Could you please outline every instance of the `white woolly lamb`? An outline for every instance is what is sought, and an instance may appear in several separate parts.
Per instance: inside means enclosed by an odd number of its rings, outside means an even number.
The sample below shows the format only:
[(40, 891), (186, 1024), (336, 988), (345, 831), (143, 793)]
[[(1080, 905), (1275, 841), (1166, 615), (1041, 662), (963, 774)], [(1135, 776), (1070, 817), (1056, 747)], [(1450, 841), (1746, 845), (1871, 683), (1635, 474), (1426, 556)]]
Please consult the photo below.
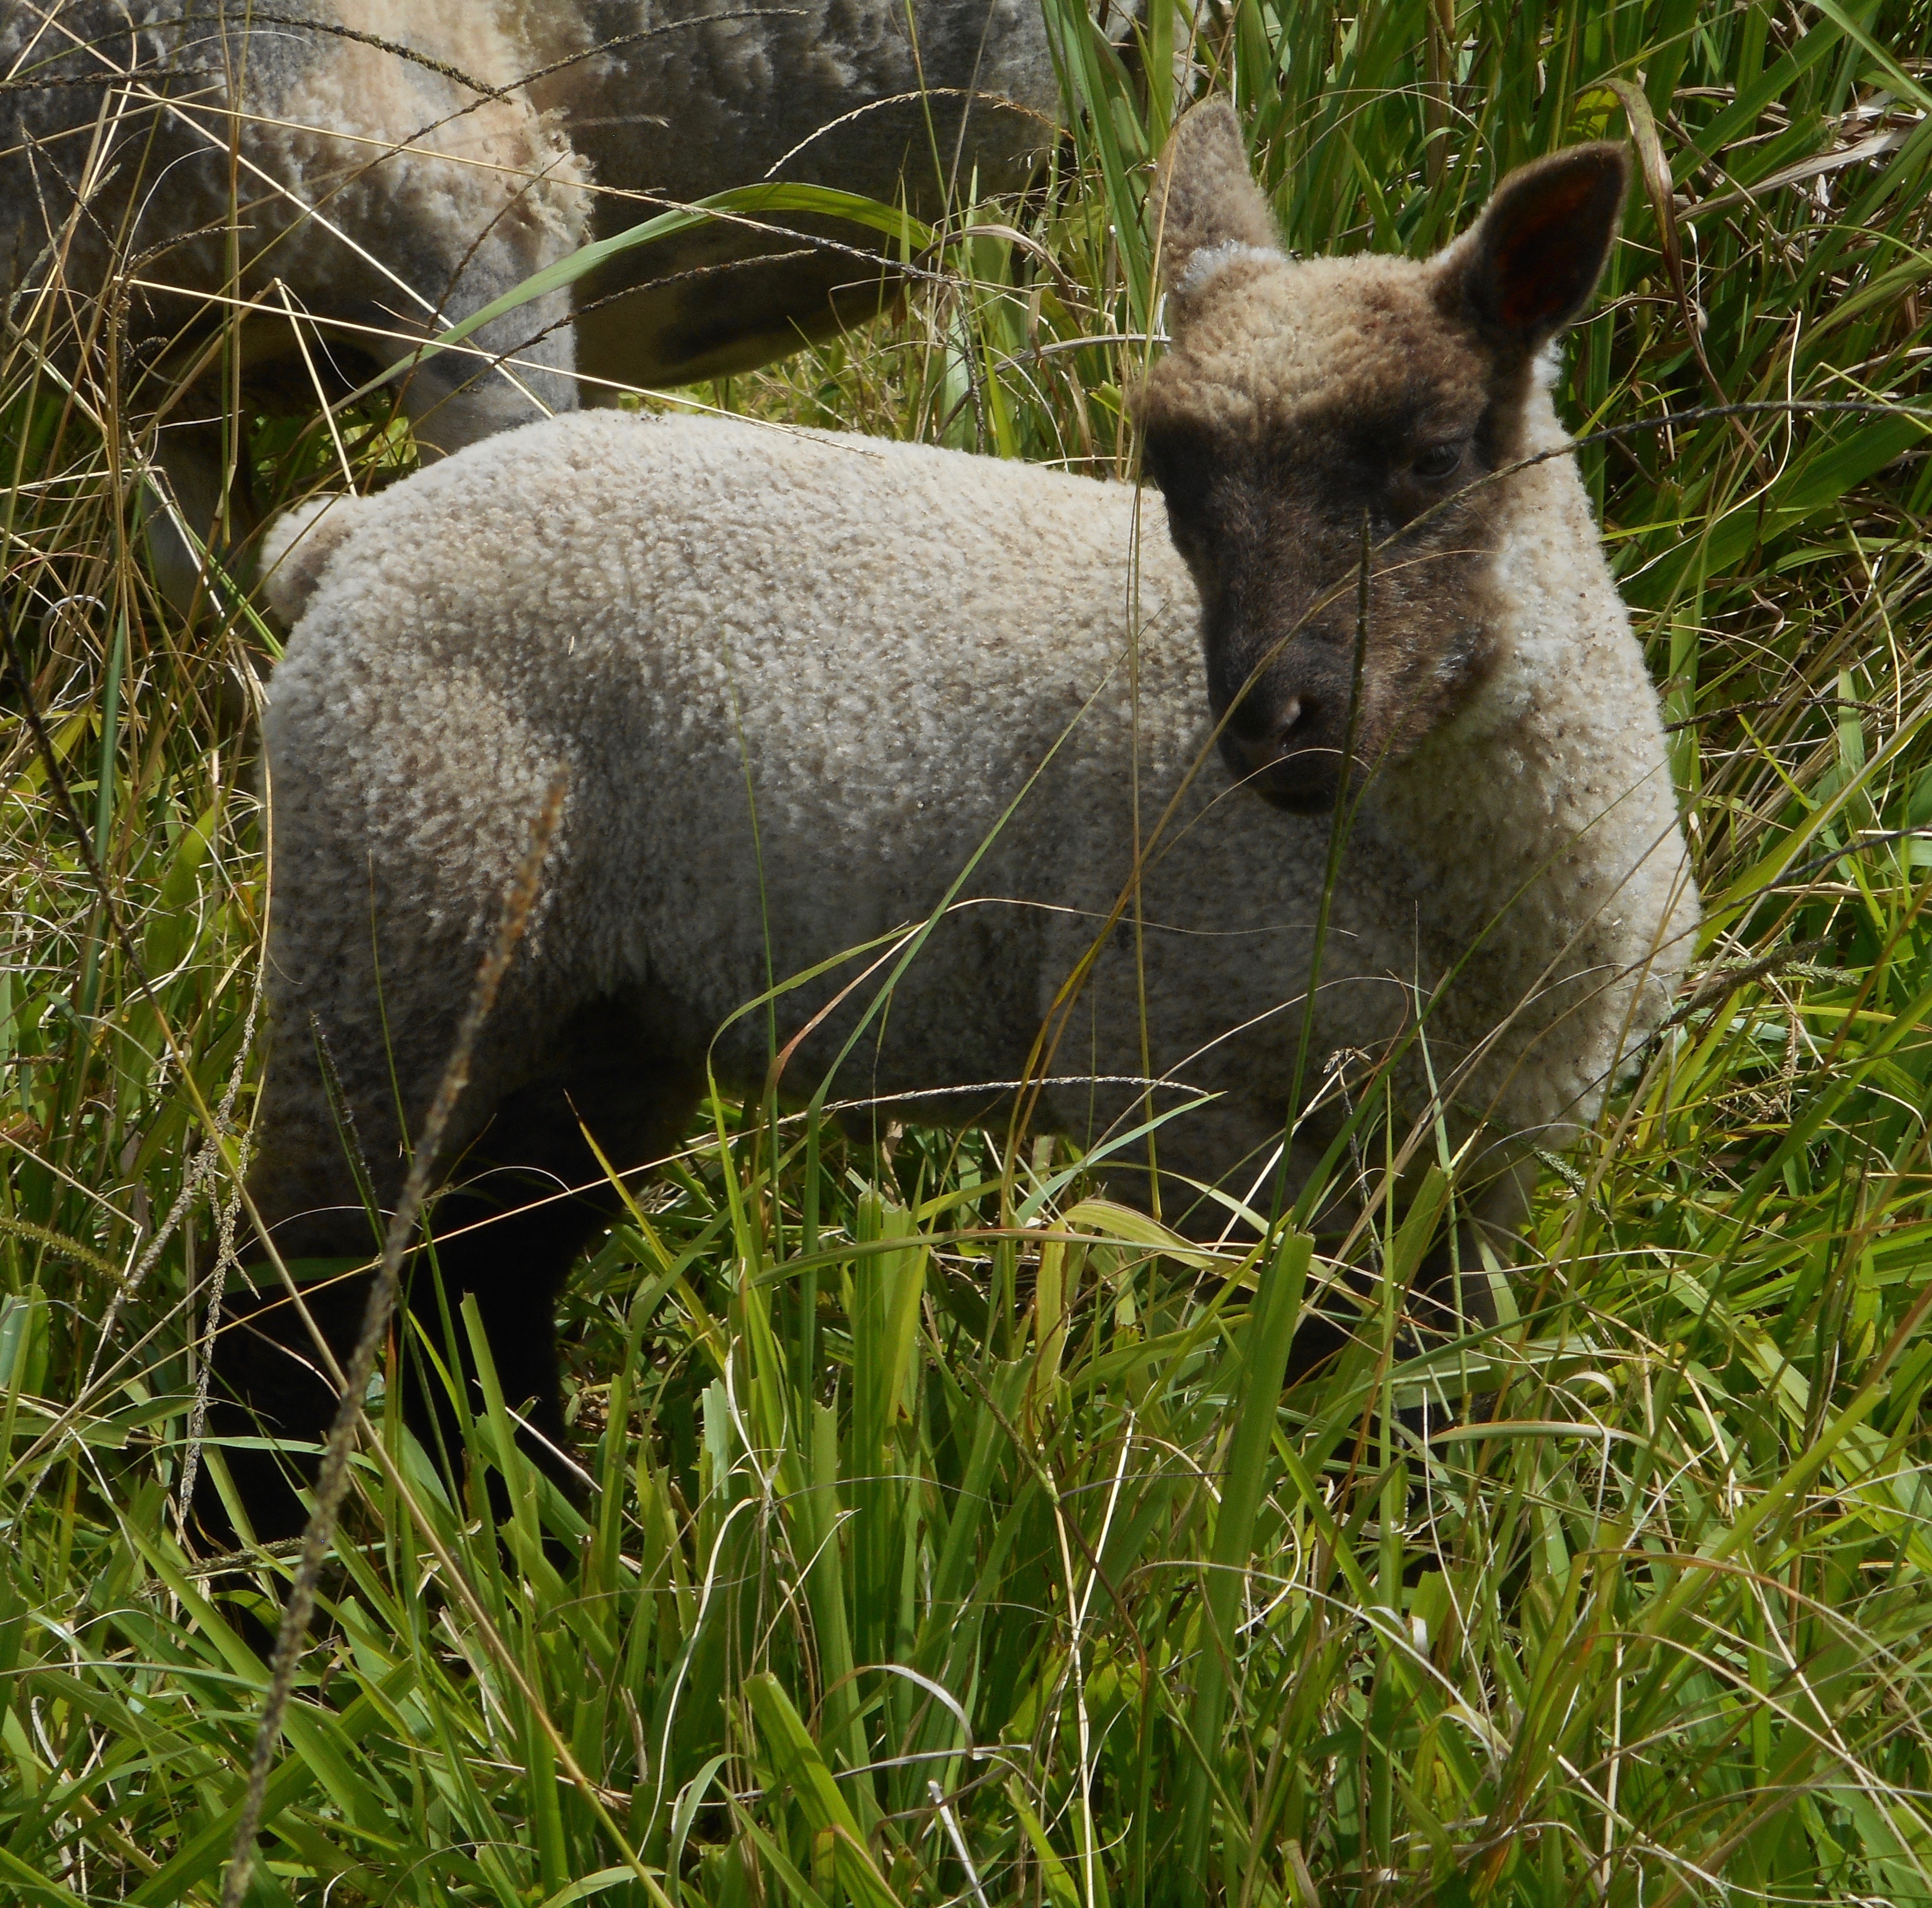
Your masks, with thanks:
[[(597, 1203), (517, 1211), (536, 1194), (598, 1180), (578, 1121), (624, 1166), (671, 1147), (711, 1061), (725, 1083), (755, 1088), (771, 1058), (764, 1012), (731, 1017), (784, 976), (826, 970), (776, 1003), (791, 1084), (816, 1084), (873, 998), (857, 949), (941, 917), (844, 1064), (842, 1089), (975, 1118), (1025, 1071), (1043, 1022), (1139, 868), (1138, 914), (1105, 937), (1066, 1024), (1039, 1117), (1089, 1142), (1132, 1126), (1144, 1104), (1213, 1093), (1159, 1132), (1168, 1210), (1265, 1173), (1286, 1124), (1339, 790), (1361, 790), (1329, 906), (1310, 1052), (1386, 1056), (1406, 1112), (1488, 1138), (1469, 1175), (1505, 1218), (1526, 1142), (1561, 1143), (1594, 1113), (1618, 1058), (1660, 1018), (1697, 920), (1654, 698), (1536, 363), (1594, 288), (1625, 189), (1619, 148), (1580, 147), (1513, 175), (1472, 232), (1433, 261), (1283, 258), (1225, 106), (1184, 121), (1162, 184), (1172, 345), (1141, 401), (1178, 553), (1130, 488), (919, 446), (717, 421), (579, 416), (504, 436), (326, 520), (281, 578), (302, 616), (272, 687), (266, 734), (274, 810), (272, 1045), (254, 1196), (296, 1253), (366, 1250), (369, 1228), (316, 1054), (320, 1030), (377, 1202), (396, 1196), (405, 1134), (430, 1100), (504, 887), (559, 772), (569, 792), (529, 932), (479, 1043), (441, 1166), (466, 1171), (439, 1212), (444, 1283), (478, 1294), (506, 1389), (559, 1436), (549, 1309)], [(236, 1391), (301, 1436), (329, 1402), (267, 1336), (220, 1365)], [(269, 1466), (237, 1454), (258, 1532), (299, 1521)], [(1342, 1117), (1332, 1102), (1294, 1131), (1290, 1172), (1311, 1171)], [(1354, 683), (1364, 530), (1378, 543)]]

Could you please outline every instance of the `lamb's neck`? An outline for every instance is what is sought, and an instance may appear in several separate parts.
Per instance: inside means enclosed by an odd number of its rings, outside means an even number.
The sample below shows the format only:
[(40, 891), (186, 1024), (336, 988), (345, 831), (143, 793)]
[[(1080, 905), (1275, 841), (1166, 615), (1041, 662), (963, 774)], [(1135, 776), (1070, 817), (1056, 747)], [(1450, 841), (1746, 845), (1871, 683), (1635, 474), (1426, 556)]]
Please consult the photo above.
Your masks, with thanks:
[(1574, 1063), (1555, 1070), (1577, 1084), (1609, 1070), (1624, 1022), (1647, 1025), (1684, 956), (1673, 939), (1690, 893), (1656, 699), (1606, 564), (1574, 464), (1564, 458), (1520, 473), (1496, 563), (1495, 667), (1466, 710), (1378, 781), (1370, 805), (1371, 824), (1408, 855), (1413, 871), (1419, 927), (1438, 959), (1452, 964), (1474, 950), (1471, 980), (1458, 982), (1472, 1026), (1539, 999), (1522, 1025), (1562, 1028), (1534, 1037), (1574, 1048)]

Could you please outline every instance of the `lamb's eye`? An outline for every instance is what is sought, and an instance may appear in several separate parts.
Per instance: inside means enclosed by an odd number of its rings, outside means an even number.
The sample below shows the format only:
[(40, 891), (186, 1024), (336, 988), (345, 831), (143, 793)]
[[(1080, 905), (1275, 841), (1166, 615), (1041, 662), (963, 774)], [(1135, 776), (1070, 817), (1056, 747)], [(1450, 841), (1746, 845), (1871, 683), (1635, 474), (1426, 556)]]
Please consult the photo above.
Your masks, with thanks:
[(1462, 446), (1454, 443), (1444, 443), (1428, 447), (1418, 454), (1412, 461), (1412, 470), (1415, 476), (1430, 481), (1442, 480), (1454, 473), (1462, 460)]

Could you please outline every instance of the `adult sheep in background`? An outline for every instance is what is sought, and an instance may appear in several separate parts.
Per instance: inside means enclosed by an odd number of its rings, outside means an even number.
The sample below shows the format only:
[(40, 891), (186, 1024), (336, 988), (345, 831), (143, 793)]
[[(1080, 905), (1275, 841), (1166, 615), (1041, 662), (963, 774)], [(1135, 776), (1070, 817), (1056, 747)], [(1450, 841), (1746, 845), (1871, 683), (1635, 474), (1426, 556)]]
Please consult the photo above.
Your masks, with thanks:
[[(603, 1180), (579, 1124), (622, 1167), (671, 1149), (706, 1076), (755, 1092), (771, 1058), (765, 1012), (731, 1017), (778, 976), (827, 970), (776, 1001), (776, 1031), (801, 1090), (832, 1066), (875, 991), (841, 952), (938, 919), (834, 1088), (978, 1118), (1024, 1072), (1063, 984), (1102, 940), (1059, 1042), (1038, 1117), (1091, 1145), (1132, 1128), (1153, 1092), (1166, 1211), (1210, 1232), (1227, 1217), (1204, 1186), (1265, 1208), (1285, 1126), (1294, 1181), (1313, 1172), (1345, 1118), (1338, 1093), (1291, 1108), (1340, 790), (1351, 790), (1306, 1048), (1310, 1089), (1334, 1055), (1379, 1059), (1426, 1160), (1446, 1130), (1472, 1218), (1504, 1229), (1520, 1220), (1527, 1149), (1570, 1139), (1672, 996), (1698, 918), (1655, 699), (1548, 393), (1551, 341), (1587, 304), (1616, 230), (1626, 183), (1621, 148), (1583, 146), (1513, 174), (1471, 232), (1434, 260), (1284, 258), (1228, 109), (1210, 104), (1182, 122), (1158, 194), (1172, 344), (1139, 399), (1172, 542), (1132, 488), (916, 446), (706, 419), (578, 416), (512, 434), (318, 521), (278, 575), (296, 628), (266, 718), (274, 832), (272, 1043), (253, 1196), (290, 1255), (367, 1252), (372, 1234), (341, 1132), (350, 1126), (377, 1204), (394, 1202), (411, 1121), (429, 1104), (506, 887), (559, 776), (568, 791), (532, 913), (436, 1165), (460, 1180), (436, 1214), (442, 1280), (477, 1296), (506, 1391), (560, 1440), (550, 1310), (560, 1280), (609, 1204), (530, 1201)], [(224, 1336), (217, 1378), (286, 1435), (313, 1437), (332, 1401), (278, 1342), (286, 1309), (258, 1312)], [(259, 1534), (298, 1526), (297, 1500), (259, 1453), (230, 1456)], [(1105, 1166), (1126, 1196), (1148, 1197), (1144, 1154), (1130, 1148)], [(1139, 921), (1107, 929), (1137, 879)], [(332, 1056), (340, 1120), (316, 1054)]]
[[(100, 408), (159, 424), (154, 449), (188, 532), (206, 542), (226, 512), (237, 538), (254, 526), (227, 404), (237, 371), (218, 340), (242, 301), (248, 313), (232, 334), (242, 381), (338, 395), (587, 242), (638, 224), (663, 208), (766, 178), (830, 185), (935, 216), (956, 187), (1012, 190), (1052, 136), (1058, 91), (1036, 0), (786, 0), (771, 6), (635, 0), (25, 0), (0, 20), (0, 279), (11, 318), (70, 376), (88, 364)], [(573, 374), (648, 386), (746, 368), (878, 311), (890, 274), (866, 253), (874, 236), (850, 225), (713, 222), (607, 265), (580, 290), (588, 322), (574, 329), (569, 292), (535, 299), (410, 370), (401, 394), (420, 446), (440, 454), (577, 404)], [(164, 518), (154, 536), (163, 584), (185, 605), (200, 570), (193, 546)]]

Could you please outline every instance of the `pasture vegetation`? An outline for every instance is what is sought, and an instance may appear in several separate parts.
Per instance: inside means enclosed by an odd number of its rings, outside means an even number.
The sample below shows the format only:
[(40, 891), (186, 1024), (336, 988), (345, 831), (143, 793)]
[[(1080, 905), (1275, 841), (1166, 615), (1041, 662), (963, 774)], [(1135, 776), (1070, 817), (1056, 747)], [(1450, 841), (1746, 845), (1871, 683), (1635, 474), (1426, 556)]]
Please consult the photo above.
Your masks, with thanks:
[[(1127, 403), (1156, 316), (1141, 196), (1179, 98), (1232, 86), (1292, 247), (1426, 251), (1461, 227), (1508, 166), (1579, 137), (1630, 136), (1643, 170), (1598, 314), (1572, 336), (1565, 392), (1601, 517), (1660, 681), (1710, 920), (1694, 986), (1581, 1152), (1546, 1166), (1511, 1318), (1434, 1376), (1480, 1388), (1495, 1415), (1420, 1448), (1389, 1410), (1420, 1395), (1395, 1328), (1419, 1237), (1384, 1204), (1348, 1250), (1388, 1275), (1348, 1357), (1282, 1396), (1278, 1376), (1304, 1277), (1294, 1250), (1205, 1258), (1092, 1194), (1064, 1142), (920, 1128), (892, 1109), (720, 1104), (598, 1249), (566, 1301), (575, 1450), (596, 1486), (582, 1516), (536, 1480), (494, 1388), (464, 1422), (470, 1469), (511, 1480), (506, 1524), (375, 1415), (391, 1462), (363, 1459), (266, 1789), (251, 1902), (1122, 1904), (1932, 1902), (1932, 466), (1920, 418), (1858, 406), (1922, 403), (1932, 314), (1932, 16), (1920, 0), (1308, 4), (1151, 4), (1126, 58), (1052, 0), (1073, 129), (1023, 200), (961, 203), (892, 323), (694, 397), (760, 416), (917, 436), (1130, 477), (1137, 456)], [(71, 393), (48, 359), (53, 331), (104, 316), (51, 297), (14, 306), (0, 349), (8, 692), (0, 713), (0, 1898), (38, 1904), (218, 1899), (268, 1677), (244, 1597), (214, 1599), (176, 1523), (208, 1307), (239, 1240), (264, 897), (251, 713), (275, 639), (230, 592), (191, 631), (156, 599), (140, 554), (142, 445), (122, 430), (109, 332)], [(256, 482), (291, 494), (349, 465), (365, 488), (408, 467), (407, 434), (367, 401), (329, 437), (309, 410), (244, 416)], [(256, 1559), (262, 1597), (280, 1596), (287, 1559)]]

